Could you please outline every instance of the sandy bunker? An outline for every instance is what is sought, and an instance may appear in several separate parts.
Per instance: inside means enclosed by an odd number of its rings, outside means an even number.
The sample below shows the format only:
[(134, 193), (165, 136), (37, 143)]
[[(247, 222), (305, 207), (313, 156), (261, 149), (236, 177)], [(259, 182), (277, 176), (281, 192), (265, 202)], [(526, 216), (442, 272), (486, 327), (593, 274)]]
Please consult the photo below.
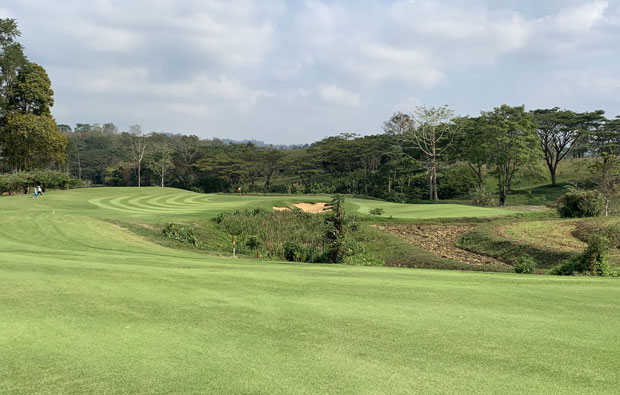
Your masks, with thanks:
[[(320, 213), (326, 211), (326, 207), (328, 203), (322, 202), (316, 203), (296, 203), (292, 205), (296, 207), (307, 213)], [(290, 209), (285, 207), (273, 206), (272, 208), (277, 211), (285, 211)]]

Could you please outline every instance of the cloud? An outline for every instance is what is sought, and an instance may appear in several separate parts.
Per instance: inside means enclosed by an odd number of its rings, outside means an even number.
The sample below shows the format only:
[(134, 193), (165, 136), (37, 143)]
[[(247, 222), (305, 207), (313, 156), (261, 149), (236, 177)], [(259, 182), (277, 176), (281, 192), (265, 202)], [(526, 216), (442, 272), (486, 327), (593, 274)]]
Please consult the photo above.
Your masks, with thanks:
[(506, 102), (552, 106), (572, 105), (616, 111), (620, 104), (616, 74), (620, 63), (616, 42), (620, 32), (620, 0), (541, 0), (536, 2), (472, 0), (393, 0), (285, 1), (159, 0), (146, 3), (117, 0), (65, 0), (62, 7), (45, 0), (3, 0), (0, 14), (18, 19), (27, 56), (48, 69), (56, 95), (54, 112), (60, 123), (115, 121), (121, 129), (139, 121), (148, 130), (180, 131), (238, 138), (257, 137), (276, 142), (307, 142), (333, 131), (374, 131), (395, 111), (410, 111), (417, 105), (453, 105), (457, 113), (475, 113)]
[(320, 87), (318, 90), (319, 95), (325, 102), (338, 105), (350, 107), (358, 107), (360, 104), (360, 98), (359, 94), (354, 93), (338, 87), (332, 84), (327, 86)]

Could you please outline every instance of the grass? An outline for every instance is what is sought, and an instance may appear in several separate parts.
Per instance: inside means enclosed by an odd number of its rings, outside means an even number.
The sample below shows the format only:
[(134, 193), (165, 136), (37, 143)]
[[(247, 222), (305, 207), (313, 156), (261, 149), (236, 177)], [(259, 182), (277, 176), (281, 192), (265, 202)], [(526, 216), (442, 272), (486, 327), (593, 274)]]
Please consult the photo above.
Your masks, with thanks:
[(296, 264), (213, 257), (154, 244), (110, 221), (138, 223), (197, 220), (233, 208), (287, 204), (288, 197), (242, 197), (195, 194), (167, 189), (101, 189), (48, 192), (41, 200), (19, 195), (0, 199), (0, 394), (162, 393), (251, 393), (280, 394), (353, 393), (472, 393), (564, 393), (617, 394), (617, 372), (620, 367), (620, 285), (612, 279), (536, 276), (335, 265)]

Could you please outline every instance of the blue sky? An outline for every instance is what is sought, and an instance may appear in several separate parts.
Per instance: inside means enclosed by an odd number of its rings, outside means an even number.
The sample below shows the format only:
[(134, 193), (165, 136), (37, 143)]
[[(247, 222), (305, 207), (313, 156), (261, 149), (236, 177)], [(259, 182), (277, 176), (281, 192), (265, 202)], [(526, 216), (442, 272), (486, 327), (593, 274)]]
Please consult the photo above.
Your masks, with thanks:
[(382, 123), (396, 111), (410, 112), (418, 105), (436, 106), (447, 104), (459, 114), (475, 114), (502, 104), (525, 105), (529, 109), (558, 106), (579, 111), (604, 109), (610, 118), (620, 114), (620, 1), (417, 0), (403, 1), (270, 1), (158, 0), (152, 1), (4, 0), (0, 6), (0, 17), (10, 17), (18, 20), (28, 59), (44, 66), (51, 77), (56, 99), (53, 113), (60, 124), (115, 122), (122, 131), (137, 122), (147, 131), (163, 131), (233, 139), (255, 138), (273, 143), (305, 143), (343, 132), (369, 134), (381, 132)]

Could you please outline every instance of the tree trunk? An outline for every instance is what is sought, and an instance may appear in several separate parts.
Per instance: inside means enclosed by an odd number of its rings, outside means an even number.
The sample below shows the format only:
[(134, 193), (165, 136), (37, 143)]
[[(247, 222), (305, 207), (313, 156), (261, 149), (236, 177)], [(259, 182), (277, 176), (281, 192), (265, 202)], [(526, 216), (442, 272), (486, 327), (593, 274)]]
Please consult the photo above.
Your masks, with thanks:
[(433, 172), (432, 179), (432, 185), (433, 197), (434, 203), (439, 203), (438, 193), (437, 188), (437, 177), (436, 164), (433, 164), (432, 171)]
[(138, 161), (137, 173), (138, 183), (138, 187), (141, 187), (141, 163), (142, 162)]

